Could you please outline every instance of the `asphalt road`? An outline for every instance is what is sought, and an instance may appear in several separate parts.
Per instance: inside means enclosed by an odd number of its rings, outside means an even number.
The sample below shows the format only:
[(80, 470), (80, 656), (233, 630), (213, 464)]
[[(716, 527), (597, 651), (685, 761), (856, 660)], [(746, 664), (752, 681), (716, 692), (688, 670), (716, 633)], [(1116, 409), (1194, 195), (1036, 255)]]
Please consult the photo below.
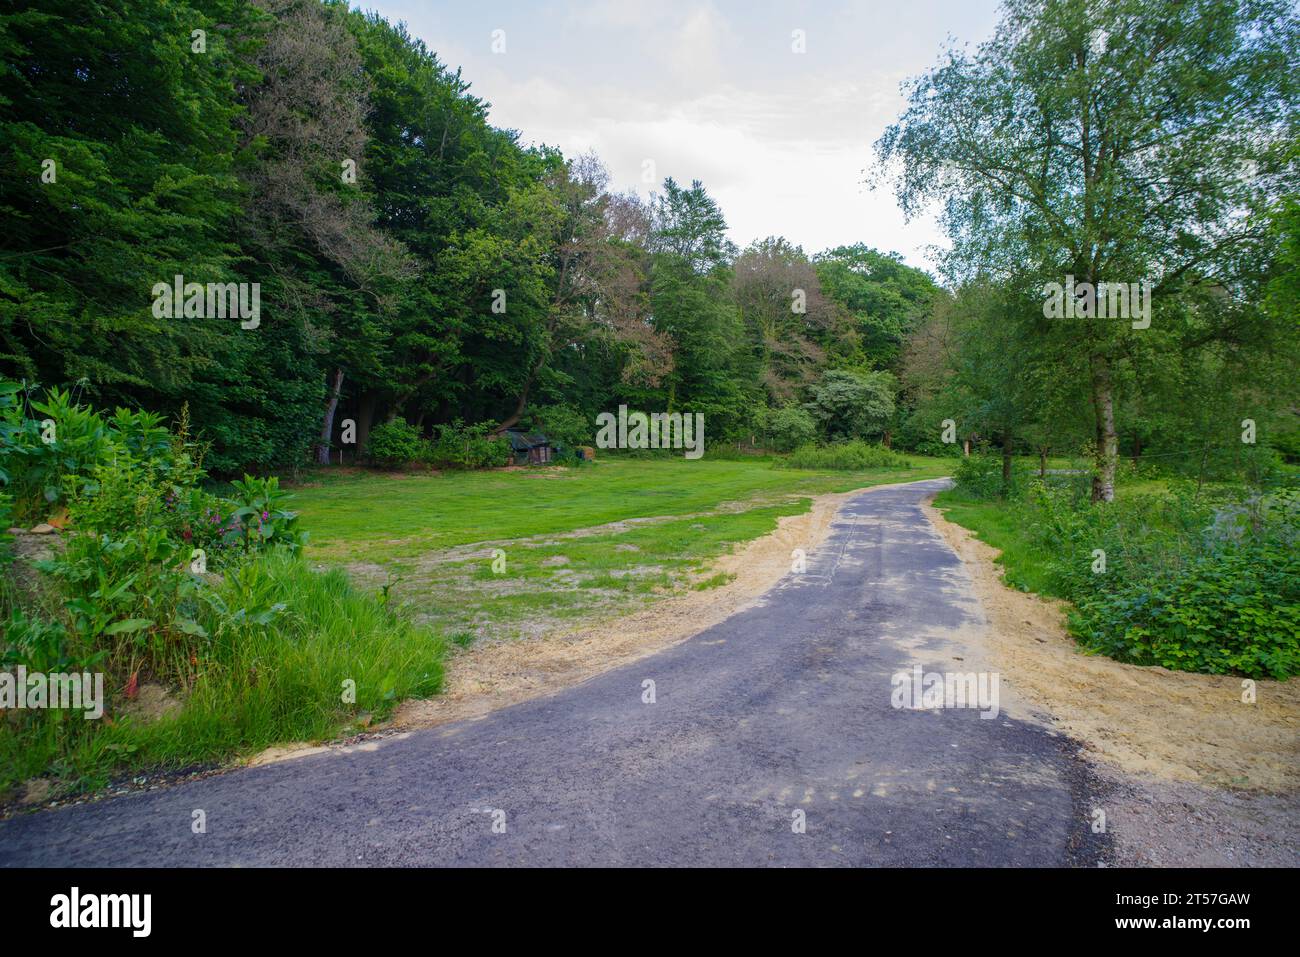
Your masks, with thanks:
[[(984, 623), (961, 564), (925, 520), (918, 503), (942, 484), (932, 481), (862, 493), (841, 510), (830, 538), (808, 557), (806, 573), (789, 575), (756, 606), (661, 653), (552, 696), (503, 709), (489, 717), (381, 740), (375, 750), (322, 754), (188, 782), (171, 788), (18, 817), (0, 824), (0, 864), (11, 866), (514, 865), (830, 865), (866, 866), (1057, 865), (1091, 862), (1087, 775), (1068, 740), (1002, 714), (991, 721), (972, 708), (895, 709), (890, 677), (919, 663), (928, 671), (960, 671), (953, 631), (978, 632)], [(206, 834), (192, 833), (193, 811), (205, 811)], [(644, 701), (646, 680), (654, 681), (654, 704)]]

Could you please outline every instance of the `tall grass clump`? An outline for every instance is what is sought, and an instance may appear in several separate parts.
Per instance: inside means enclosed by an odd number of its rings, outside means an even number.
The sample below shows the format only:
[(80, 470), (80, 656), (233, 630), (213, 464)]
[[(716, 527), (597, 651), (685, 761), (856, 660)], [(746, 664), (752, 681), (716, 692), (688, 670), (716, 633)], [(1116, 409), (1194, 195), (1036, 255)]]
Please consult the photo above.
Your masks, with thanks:
[(882, 446), (857, 440), (823, 445), (804, 445), (775, 462), (775, 467), (796, 469), (860, 471), (874, 469), (907, 469), (912, 467), (906, 457)]
[(129, 746), (135, 763), (173, 765), (204, 760), (287, 741), (326, 739), (353, 725), (383, 718), (402, 699), (435, 695), (442, 687), (445, 644), (437, 634), (408, 620), (400, 612), (352, 585), (342, 570), (314, 571), (299, 557), (280, 552), (232, 572), (212, 591), (203, 623), (209, 635), (205, 656), (196, 662), (194, 679), (181, 710), (173, 716), (141, 725), (127, 724), (109, 735), (109, 742)]

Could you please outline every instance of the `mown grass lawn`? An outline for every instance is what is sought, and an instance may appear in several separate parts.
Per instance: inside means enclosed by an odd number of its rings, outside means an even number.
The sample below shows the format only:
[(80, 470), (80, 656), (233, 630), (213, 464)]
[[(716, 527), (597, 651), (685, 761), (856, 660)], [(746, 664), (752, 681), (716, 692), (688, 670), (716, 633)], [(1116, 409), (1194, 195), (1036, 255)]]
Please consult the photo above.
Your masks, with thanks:
[(625, 612), (676, 588), (706, 588), (724, 584), (727, 577), (708, 573), (711, 561), (736, 545), (772, 532), (782, 516), (803, 513), (814, 495), (950, 474), (951, 460), (910, 457), (913, 468), (844, 472), (773, 469), (769, 459), (724, 460), (610, 457), (579, 467), (429, 474), (319, 473), (294, 492), (303, 523), (313, 533), (309, 557), (328, 564), (343, 563), (361, 584), (389, 590), (391, 596), (462, 644), (483, 636), (508, 637), (540, 632), (563, 622)]

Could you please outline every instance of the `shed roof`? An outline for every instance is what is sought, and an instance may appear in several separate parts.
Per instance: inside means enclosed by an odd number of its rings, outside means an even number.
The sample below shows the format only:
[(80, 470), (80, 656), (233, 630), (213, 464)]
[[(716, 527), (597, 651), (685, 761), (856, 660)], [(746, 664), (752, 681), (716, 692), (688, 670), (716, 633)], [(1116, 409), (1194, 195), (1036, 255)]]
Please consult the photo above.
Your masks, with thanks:
[(504, 433), (513, 451), (524, 451), (534, 448), (551, 445), (548, 438), (540, 433), (527, 434), (519, 430), (509, 429)]

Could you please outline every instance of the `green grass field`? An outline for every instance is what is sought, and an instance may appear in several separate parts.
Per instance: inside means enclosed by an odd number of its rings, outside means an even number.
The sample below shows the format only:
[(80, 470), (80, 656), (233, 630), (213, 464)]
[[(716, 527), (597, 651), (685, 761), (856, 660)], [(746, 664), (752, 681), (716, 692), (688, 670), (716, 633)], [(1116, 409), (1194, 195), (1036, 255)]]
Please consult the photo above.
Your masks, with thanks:
[(1047, 572), (1047, 562), (1051, 556), (1044, 553), (1032, 542), (1021, 511), (1005, 502), (978, 499), (957, 489), (950, 489), (936, 496), (934, 504), (948, 520), (971, 531), (981, 540), (1003, 552), (996, 561), (1006, 569), (1004, 580), (1007, 584), (1025, 591), (1054, 596)]
[(775, 530), (779, 517), (806, 512), (813, 495), (949, 474), (951, 461), (911, 457), (910, 469), (843, 472), (774, 469), (766, 458), (727, 460), (611, 457), (580, 467), (430, 474), (318, 473), (294, 492), (304, 525), (313, 532), (309, 556), (317, 562), (346, 565), (354, 580), (374, 589), (388, 587), (392, 597), (463, 645), (481, 637), (512, 637), (540, 632), (567, 622), (625, 612), (680, 588), (707, 588), (725, 584), (725, 576), (709, 575), (710, 561), (731, 548)]

